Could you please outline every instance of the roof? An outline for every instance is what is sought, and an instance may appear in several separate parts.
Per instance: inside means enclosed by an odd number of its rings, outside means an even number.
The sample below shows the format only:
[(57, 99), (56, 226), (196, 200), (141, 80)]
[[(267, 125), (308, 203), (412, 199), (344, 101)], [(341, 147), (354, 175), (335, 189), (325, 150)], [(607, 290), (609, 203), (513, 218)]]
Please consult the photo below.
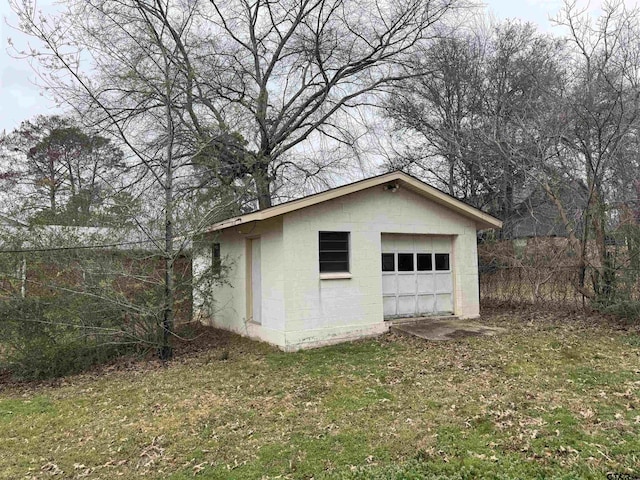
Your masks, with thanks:
[(247, 214), (241, 216), (233, 217), (217, 223), (208, 228), (206, 232), (213, 232), (255, 221), (261, 221), (282, 215), (377, 186), (391, 186), (396, 185), (400, 188), (405, 188), (447, 208), (475, 221), (480, 229), (502, 227), (502, 221), (435, 188), (403, 172), (395, 171), (328, 190)]

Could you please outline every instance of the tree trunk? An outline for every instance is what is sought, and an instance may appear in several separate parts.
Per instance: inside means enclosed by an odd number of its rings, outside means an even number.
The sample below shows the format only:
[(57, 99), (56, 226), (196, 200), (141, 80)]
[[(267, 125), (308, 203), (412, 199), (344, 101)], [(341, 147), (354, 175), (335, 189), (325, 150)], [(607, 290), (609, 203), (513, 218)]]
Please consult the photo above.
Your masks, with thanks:
[(49, 195), (50, 207), (51, 215), (54, 216), (56, 215), (56, 208), (57, 210), (56, 201), (56, 192), (55, 187), (56, 186), (52, 185), (49, 188)]
[(165, 197), (165, 232), (164, 265), (165, 274), (164, 283), (164, 302), (162, 328), (162, 342), (159, 352), (160, 359), (164, 361), (170, 360), (173, 355), (173, 350), (171, 344), (171, 336), (173, 332), (175, 295), (174, 288), (174, 253), (173, 242), (174, 238), (173, 227), (173, 136), (174, 133), (171, 107), (167, 105), (166, 110), (168, 135), (166, 152), (165, 181), (164, 189)]
[(594, 184), (594, 190), (592, 212), (591, 218), (596, 242), (596, 249), (599, 259), (600, 267), (594, 287), (601, 300), (607, 303), (610, 301), (614, 283), (615, 273), (613, 270), (612, 257), (607, 253), (606, 236), (606, 211), (599, 184)]
[[(587, 229), (583, 230), (583, 237), (581, 240), (577, 238), (575, 231), (575, 227), (571, 224), (565, 208), (558, 196), (554, 193), (549, 184), (545, 181), (542, 186), (549, 197), (556, 207), (559, 213), (563, 224), (568, 235), (569, 243), (575, 254), (578, 255), (578, 264), (579, 276), (576, 288), (583, 296), (583, 298), (591, 298), (594, 296), (585, 287), (586, 259), (586, 245)], [(584, 215), (587, 216), (588, 208)]]
[(268, 175), (268, 162), (258, 160), (253, 170), (252, 174), (256, 187), (256, 191), (259, 209), (264, 209), (272, 206), (272, 201), (270, 187), (270, 181)]

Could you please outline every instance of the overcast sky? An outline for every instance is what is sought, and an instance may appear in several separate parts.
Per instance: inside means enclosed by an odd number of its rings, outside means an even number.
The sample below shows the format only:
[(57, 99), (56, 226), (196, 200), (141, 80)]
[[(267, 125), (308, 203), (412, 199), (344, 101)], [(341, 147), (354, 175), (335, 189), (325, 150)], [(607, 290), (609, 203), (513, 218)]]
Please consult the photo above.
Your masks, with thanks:
[[(28, 119), (38, 114), (49, 114), (55, 111), (54, 103), (46, 98), (36, 85), (37, 79), (26, 61), (12, 58), (7, 52), (8, 46), (7, 37), (19, 38), (18, 33), (6, 24), (16, 24), (15, 17), (8, 5), (8, 0), (0, 0), (0, 16), (2, 20), (0, 28), (0, 133), (4, 130), (8, 132), (17, 127), (21, 121)], [(561, 0), (484, 0), (497, 19), (518, 18), (536, 23), (544, 30), (551, 30), (549, 16), (555, 16), (561, 5)], [(591, 0), (590, 7), (596, 11), (602, 0)], [(51, 4), (53, 0), (38, 0), (38, 6)], [(640, 0), (626, 0), (627, 4), (634, 5)], [(587, 0), (578, 0), (579, 3), (587, 4)]]

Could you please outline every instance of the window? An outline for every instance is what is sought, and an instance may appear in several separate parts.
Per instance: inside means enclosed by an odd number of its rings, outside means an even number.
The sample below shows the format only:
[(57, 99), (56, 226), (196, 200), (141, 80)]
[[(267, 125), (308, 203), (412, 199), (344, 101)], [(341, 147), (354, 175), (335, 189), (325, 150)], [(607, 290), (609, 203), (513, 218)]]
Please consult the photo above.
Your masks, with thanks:
[(448, 271), (450, 268), (449, 254), (435, 254), (435, 267), (436, 271)]
[(220, 243), (212, 243), (212, 262), (211, 267), (212, 273), (216, 274), (220, 274), (221, 268), (221, 256)]
[(321, 273), (349, 272), (349, 232), (319, 232), (319, 269)]
[(398, 271), (414, 271), (414, 255), (411, 253), (398, 253)]
[(395, 255), (392, 253), (382, 253), (382, 271), (385, 272), (391, 272), (395, 271)]
[(417, 271), (429, 271), (433, 270), (432, 263), (432, 254), (417, 253)]

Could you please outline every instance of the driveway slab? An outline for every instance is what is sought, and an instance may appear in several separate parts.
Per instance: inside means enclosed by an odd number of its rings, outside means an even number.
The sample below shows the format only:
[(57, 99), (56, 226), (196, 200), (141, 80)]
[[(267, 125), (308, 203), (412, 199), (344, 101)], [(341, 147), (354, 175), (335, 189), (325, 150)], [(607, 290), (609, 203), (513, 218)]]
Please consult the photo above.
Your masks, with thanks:
[(397, 323), (392, 326), (391, 330), (397, 333), (415, 336), (426, 340), (441, 341), (452, 340), (462, 338), (480, 336), (492, 336), (505, 331), (505, 328), (487, 326), (475, 321), (460, 320), (455, 318), (447, 319), (430, 319), (427, 318), (408, 322)]

